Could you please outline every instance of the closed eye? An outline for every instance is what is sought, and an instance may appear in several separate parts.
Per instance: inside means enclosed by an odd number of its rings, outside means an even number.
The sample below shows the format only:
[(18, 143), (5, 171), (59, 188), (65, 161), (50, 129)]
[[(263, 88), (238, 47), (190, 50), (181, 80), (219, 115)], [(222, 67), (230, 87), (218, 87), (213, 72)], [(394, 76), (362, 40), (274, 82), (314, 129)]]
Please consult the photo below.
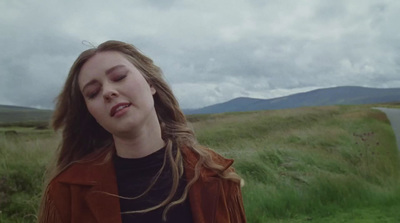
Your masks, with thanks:
[(93, 83), (92, 84), (87, 86), (84, 92), (85, 97), (89, 99), (92, 99), (96, 97), (101, 89), (101, 85), (97, 82)]
[(111, 70), (107, 71), (107, 75), (110, 80), (116, 82), (123, 80), (128, 74), (129, 70), (122, 65), (120, 65), (113, 67)]
[(89, 92), (86, 96), (90, 99), (91, 99), (95, 98), (98, 94), (99, 90), (96, 90), (92, 92)]
[(113, 77), (113, 81), (117, 82), (122, 80), (128, 75), (124, 74), (123, 75), (119, 75), (114, 78)]

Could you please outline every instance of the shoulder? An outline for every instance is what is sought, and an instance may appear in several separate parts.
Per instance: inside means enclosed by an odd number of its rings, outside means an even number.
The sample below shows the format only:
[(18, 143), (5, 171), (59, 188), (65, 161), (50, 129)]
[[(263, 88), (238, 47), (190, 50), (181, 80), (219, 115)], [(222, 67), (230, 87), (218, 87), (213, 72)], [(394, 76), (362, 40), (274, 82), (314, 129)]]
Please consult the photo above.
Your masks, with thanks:
[[(91, 154), (78, 161), (72, 163), (54, 177), (47, 186), (42, 199), (39, 222), (71, 222), (71, 218), (73, 211), (72, 207), (75, 206), (75, 211), (81, 208), (85, 202), (86, 196), (90, 190), (89, 189), (101, 186), (102, 188), (104, 186), (104, 182), (112, 181), (114, 174), (111, 152)], [(109, 191), (114, 192), (114, 189)]]
[(209, 148), (205, 148), (205, 152), (206, 150), (209, 155), (210, 155), (212, 160), (216, 163), (223, 166), (226, 170), (227, 169), (232, 166), (232, 165), (234, 162), (234, 160), (229, 158), (226, 158), (220, 154), (213, 150)]
[(189, 172), (189, 176), (194, 176), (195, 172), (200, 171), (200, 176), (204, 178), (230, 175), (235, 172), (232, 166), (234, 160), (226, 158), (220, 154), (209, 148), (204, 147), (196, 148), (185, 147), (181, 148), (183, 155), (185, 163), (186, 170)]
[(189, 193), (192, 207), (195, 213), (205, 213), (206, 218), (210, 217), (216, 222), (233, 222), (242, 223), (246, 222), (244, 212), (241, 190), (240, 178), (235, 172), (232, 166), (234, 160), (225, 157), (211, 149), (202, 147), (200, 150), (187, 148), (182, 151), (187, 163), (189, 163), (189, 168), (186, 169), (188, 178), (191, 179), (197, 175), (197, 179), (191, 186)]
[(84, 188), (91, 188), (97, 185), (101, 185), (105, 182), (111, 182), (115, 177), (114, 169), (112, 159), (112, 152), (108, 151), (103, 153), (95, 154), (91, 154), (76, 162), (72, 163), (54, 177), (47, 186), (45, 193), (47, 201), (49, 202), (61, 212), (59, 213), (64, 213), (62, 210), (69, 208), (72, 194), (76, 195), (87, 189)]
[(81, 159), (70, 164), (62, 170), (54, 177), (49, 185), (57, 183), (92, 185), (98, 179), (103, 176), (103, 173), (108, 172), (113, 170), (112, 155), (113, 154), (111, 150), (105, 150), (90, 154), (89, 154)]
[(200, 159), (201, 161), (201, 157), (207, 158), (213, 162), (224, 167), (226, 169), (227, 169), (233, 164), (234, 160), (223, 157), (222, 155), (211, 149), (206, 147), (199, 147), (193, 148), (185, 146), (184, 146), (180, 148), (182, 152), (186, 162), (194, 166)]

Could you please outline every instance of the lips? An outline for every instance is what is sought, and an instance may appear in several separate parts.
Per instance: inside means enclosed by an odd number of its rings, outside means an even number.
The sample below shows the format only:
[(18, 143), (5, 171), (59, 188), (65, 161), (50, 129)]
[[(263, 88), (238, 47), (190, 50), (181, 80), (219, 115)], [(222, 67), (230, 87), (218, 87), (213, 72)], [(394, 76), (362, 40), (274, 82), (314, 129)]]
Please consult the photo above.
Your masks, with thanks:
[(130, 106), (132, 104), (130, 103), (120, 103), (116, 105), (111, 108), (110, 112), (110, 116), (112, 117), (118, 112), (125, 108)]

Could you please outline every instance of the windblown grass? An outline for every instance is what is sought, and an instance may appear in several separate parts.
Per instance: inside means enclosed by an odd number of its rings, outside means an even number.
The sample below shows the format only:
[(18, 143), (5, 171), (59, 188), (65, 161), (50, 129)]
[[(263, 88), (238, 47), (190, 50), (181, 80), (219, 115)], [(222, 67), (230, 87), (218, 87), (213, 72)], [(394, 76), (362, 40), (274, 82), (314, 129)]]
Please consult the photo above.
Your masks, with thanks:
[[(245, 179), (246, 185), (243, 189), (246, 212), (249, 222), (268, 222), (283, 218), (284, 222), (299, 219), (319, 219), (314, 222), (325, 222), (321, 219), (359, 207), (379, 210), (394, 206), (400, 207), (400, 192), (399, 188), (400, 162), (393, 132), (388, 121), (383, 113), (365, 106), (333, 106), (329, 107), (321, 107), (237, 114), (229, 114), (209, 115), (199, 123), (195, 122), (194, 126), (199, 136), (199, 141), (235, 159), (235, 168)], [(394, 217), (400, 218), (400, 214), (393, 212)]]
[[(235, 159), (235, 168), (246, 181), (243, 191), (246, 213), (249, 223), (264, 222), (394, 222), (400, 221), (400, 214), (397, 210), (400, 206), (400, 162), (393, 132), (385, 115), (380, 111), (371, 109), (367, 106), (330, 106), (326, 107), (303, 108), (283, 110), (188, 116), (198, 136), (199, 142), (214, 149), (227, 157)], [(30, 126), (26, 127), (10, 126), (0, 128), (0, 222), (34, 222), (36, 210), (38, 205), (45, 167), (57, 146), (59, 138), (49, 130)]]
[[(36, 130), (32, 128), (26, 128), (14, 127), (9, 130), (0, 129), (0, 222), (4, 223), (9, 222), (34, 222), (36, 218), (36, 214), (39, 202), (45, 168), (53, 151), (54, 151), (58, 143), (58, 138), (48, 130)], [(12, 135), (6, 135), (6, 131), (12, 131), (17, 133)]]

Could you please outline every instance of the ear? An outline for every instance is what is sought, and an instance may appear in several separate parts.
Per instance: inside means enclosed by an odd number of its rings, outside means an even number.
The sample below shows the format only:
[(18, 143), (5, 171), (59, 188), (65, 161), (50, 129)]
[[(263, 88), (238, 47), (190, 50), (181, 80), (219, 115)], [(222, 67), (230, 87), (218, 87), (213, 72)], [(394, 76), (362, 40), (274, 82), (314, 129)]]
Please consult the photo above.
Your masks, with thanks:
[(151, 85), (150, 84), (150, 89), (153, 96), (156, 92), (156, 89)]

